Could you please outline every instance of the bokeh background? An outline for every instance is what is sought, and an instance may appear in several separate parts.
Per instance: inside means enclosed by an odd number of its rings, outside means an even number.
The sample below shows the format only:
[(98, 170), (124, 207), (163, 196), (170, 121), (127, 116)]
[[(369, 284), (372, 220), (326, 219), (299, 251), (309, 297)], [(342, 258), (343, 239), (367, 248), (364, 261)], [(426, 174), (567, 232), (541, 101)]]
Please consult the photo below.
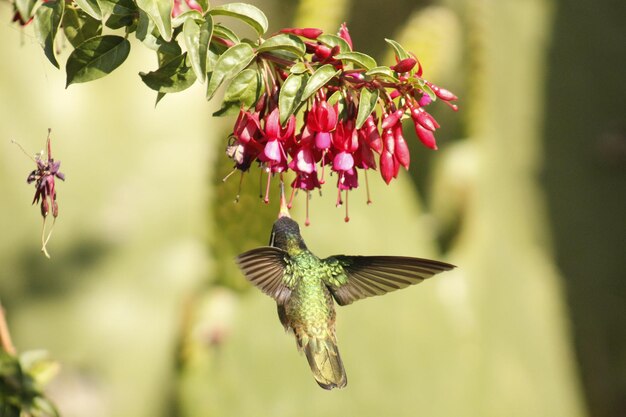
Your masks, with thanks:
[[(259, 202), (257, 174), (248, 176), (240, 204), (233, 204), (238, 180), (220, 181), (231, 170), (223, 152), (231, 120), (210, 117), (218, 104), (205, 102), (203, 88), (197, 85), (183, 93), (168, 96), (155, 108), (155, 94), (141, 83), (138, 72), (156, 68), (156, 58), (135, 41), (129, 61), (103, 80), (64, 89), (64, 73), (50, 66), (31, 32), (11, 24), (10, 3), (0, 2), (0, 294), (18, 350), (46, 349), (62, 368), (47, 390), (65, 417), (244, 416), (511, 416), (616, 417), (626, 415), (626, 170), (626, 55), (625, 2), (613, 0), (385, 0), (250, 1), (268, 14), (272, 31), (284, 26), (312, 26), (332, 31), (347, 20), (356, 48), (391, 63), (383, 38), (393, 37), (418, 55), (429, 79), (461, 96), (459, 114), (439, 105), (435, 115), (442, 124), (437, 153), (414, 146), (412, 170), (388, 187), (372, 180), (374, 205), (366, 207), (363, 189), (351, 195), (351, 222), (343, 223), (343, 210), (334, 208), (332, 193), (312, 201), (312, 226), (302, 232), (316, 254), (390, 254), (442, 258), (460, 267), (414, 288), (353, 304), (338, 311), (338, 338), (350, 382), (346, 390), (327, 392), (316, 387), (304, 359), (278, 322), (273, 301), (247, 284), (232, 263), (236, 253), (266, 242), (277, 207)], [(33, 164), (9, 141), (14, 138), (33, 153), (43, 148), (47, 127), (52, 127), (53, 151), (68, 179), (58, 185), (60, 214), (50, 246), (51, 261), (39, 254), (39, 208), (29, 206), (34, 191), (24, 181)], [(302, 222), (304, 201), (300, 195), (294, 217)], [(61, 44), (61, 63), (68, 54)]]

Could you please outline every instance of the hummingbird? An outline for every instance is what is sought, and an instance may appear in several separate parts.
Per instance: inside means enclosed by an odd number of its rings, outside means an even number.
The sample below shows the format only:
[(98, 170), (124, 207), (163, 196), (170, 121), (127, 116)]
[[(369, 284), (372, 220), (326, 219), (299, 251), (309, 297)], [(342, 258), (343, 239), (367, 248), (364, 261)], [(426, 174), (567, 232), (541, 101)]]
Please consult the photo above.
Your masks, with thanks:
[(287, 215), (282, 216), (273, 224), (269, 246), (252, 249), (238, 256), (235, 261), (249, 281), (276, 301), (279, 319), (286, 331), (294, 333), (298, 349), (304, 352), (316, 382), (324, 389), (343, 388), (347, 383), (346, 373), (338, 350), (335, 329), (335, 301), (340, 307), (367, 297), (380, 295), (418, 283), (438, 273), (452, 269), (454, 265), (434, 260), (396, 256), (354, 256), (336, 255), (321, 260), (308, 249), (300, 233), (299, 225)]

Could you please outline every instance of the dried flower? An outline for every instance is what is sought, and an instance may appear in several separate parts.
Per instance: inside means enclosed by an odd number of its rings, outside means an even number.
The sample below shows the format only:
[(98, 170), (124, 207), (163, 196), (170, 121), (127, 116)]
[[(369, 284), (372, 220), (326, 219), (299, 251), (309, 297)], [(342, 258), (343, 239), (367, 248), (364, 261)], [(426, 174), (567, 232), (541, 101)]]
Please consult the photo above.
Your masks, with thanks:
[[(43, 218), (42, 237), (42, 251), (46, 257), (50, 257), (46, 248), (47, 243), (51, 236), (55, 221), (58, 216), (58, 207), (55, 180), (57, 178), (65, 182), (65, 175), (59, 171), (61, 162), (53, 160), (51, 149), (51, 141), (50, 137), (51, 129), (48, 129), (48, 134), (46, 142), (47, 155), (45, 161), (43, 158), (44, 151), (32, 158), (36, 165), (36, 169), (27, 176), (27, 184), (35, 183), (35, 193), (32, 204), (40, 203), (41, 214)], [(47, 235), (45, 233), (46, 220), (51, 211), (54, 221)], [(24, 149), (18, 144), (23, 151), (28, 155)]]

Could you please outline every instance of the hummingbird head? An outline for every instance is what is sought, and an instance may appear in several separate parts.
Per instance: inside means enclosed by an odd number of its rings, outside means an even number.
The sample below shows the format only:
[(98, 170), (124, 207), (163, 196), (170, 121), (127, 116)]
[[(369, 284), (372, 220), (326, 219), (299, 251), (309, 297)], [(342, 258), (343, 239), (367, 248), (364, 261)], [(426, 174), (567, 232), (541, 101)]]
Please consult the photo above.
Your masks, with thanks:
[(298, 251), (307, 249), (306, 245), (302, 239), (298, 223), (288, 217), (280, 217), (274, 224), (273, 226), (269, 245), (285, 250), (289, 252), (294, 250)]

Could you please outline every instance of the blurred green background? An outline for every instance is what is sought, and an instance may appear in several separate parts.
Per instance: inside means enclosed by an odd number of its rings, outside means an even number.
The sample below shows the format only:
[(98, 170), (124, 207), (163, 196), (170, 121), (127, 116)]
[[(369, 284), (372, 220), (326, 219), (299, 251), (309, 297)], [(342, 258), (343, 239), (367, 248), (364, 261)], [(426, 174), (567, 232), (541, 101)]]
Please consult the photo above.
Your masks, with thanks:
[[(416, 287), (339, 309), (337, 333), (349, 380), (348, 389), (330, 392), (319, 390), (293, 340), (285, 335), (276, 317), (274, 302), (245, 283), (232, 261), (236, 253), (266, 242), (277, 208), (257, 201), (257, 175), (249, 175), (240, 204), (233, 204), (238, 180), (220, 181), (231, 168), (222, 151), (232, 120), (210, 118), (217, 104), (206, 103), (202, 86), (166, 98), (154, 109), (155, 94), (141, 83), (137, 73), (156, 68), (156, 60), (147, 49), (135, 43), (129, 60), (108, 78), (64, 90), (64, 74), (48, 63), (29, 28), (23, 31), (12, 24), (9, 3), (0, 2), (0, 115), (0, 294), (17, 347), (22, 351), (45, 347), (62, 368), (47, 390), (65, 416), (349, 416), (572, 416), (616, 417), (626, 415), (626, 85), (623, 76), (626, 60), (626, 2), (605, 0), (427, 0), (250, 1), (268, 13), (272, 31), (284, 26), (313, 26), (332, 31), (347, 20), (356, 48), (391, 63), (383, 38), (393, 37), (419, 56), (429, 80), (449, 88), (461, 97), (459, 114), (437, 105), (439, 152), (433, 153), (414, 145), (412, 169), (387, 188), (375, 177), (372, 206), (365, 206), (364, 189), (351, 194), (351, 222), (346, 224), (330, 190), (312, 203), (312, 226), (302, 231), (310, 247), (320, 256), (335, 254), (390, 254), (441, 258), (460, 268)], [(60, 214), (50, 246), (51, 261), (39, 253), (39, 208), (29, 206), (34, 189), (24, 182), (33, 165), (9, 140), (15, 139), (33, 153), (43, 148), (47, 127), (52, 127), (53, 152), (68, 180), (58, 185)], [(302, 222), (304, 200), (300, 195), (294, 217)], [(69, 53), (61, 46), (61, 63)]]

